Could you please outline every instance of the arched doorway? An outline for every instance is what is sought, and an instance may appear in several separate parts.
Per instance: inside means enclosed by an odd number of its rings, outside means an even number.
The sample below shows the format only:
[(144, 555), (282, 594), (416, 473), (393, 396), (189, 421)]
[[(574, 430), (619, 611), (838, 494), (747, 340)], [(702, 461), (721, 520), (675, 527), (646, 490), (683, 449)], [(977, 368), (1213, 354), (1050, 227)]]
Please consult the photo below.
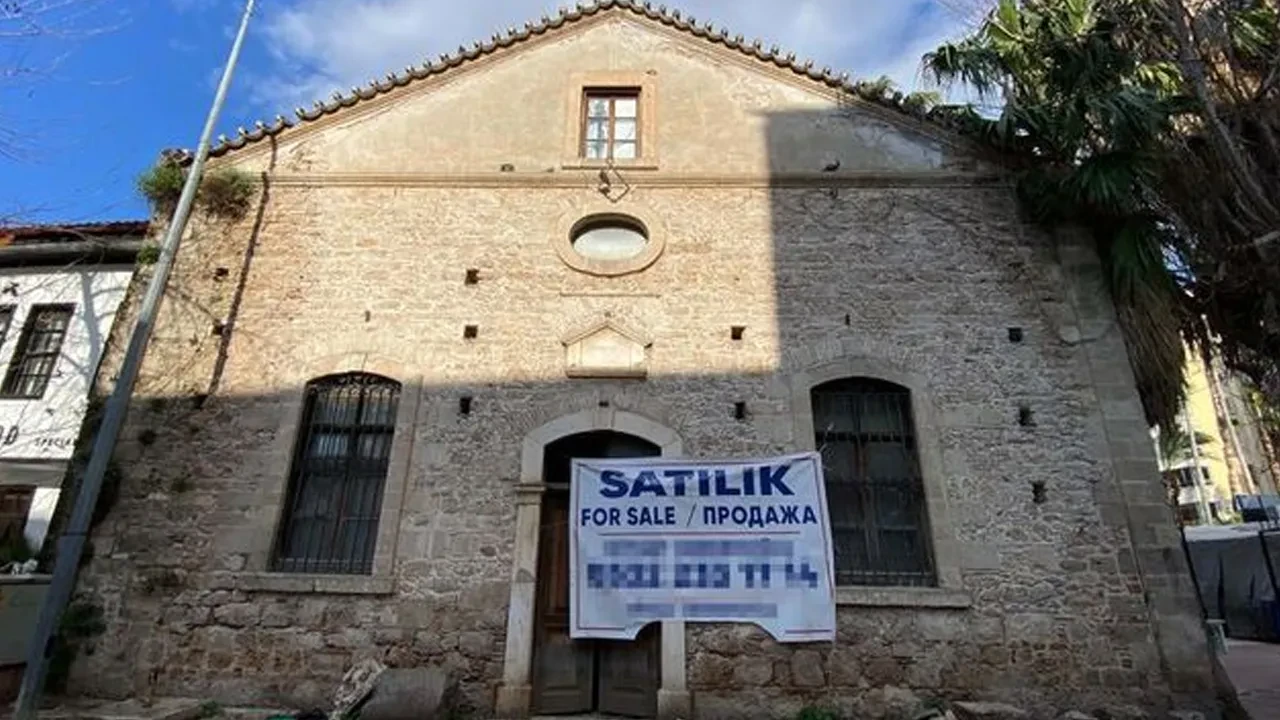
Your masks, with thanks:
[(596, 712), (637, 717), (652, 717), (656, 714), (659, 679), (659, 626), (651, 623), (634, 641), (574, 641), (569, 638), (569, 530), (570, 465), (573, 458), (591, 459), (660, 456), (663, 448), (643, 438), (609, 430), (592, 430), (562, 437), (545, 445), (542, 477), (545, 490), (541, 509), (532, 676), (532, 711), (543, 715)]
[[(569, 436), (597, 431), (612, 431), (645, 440), (661, 448), (661, 456), (671, 458), (684, 456), (683, 441), (675, 430), (650, 418), (631, 411), (601, 407), (579, 411), (552, 419), (528, 431), (521, 446), (520, 477), (513, 494), (516, 508), (510, 590), (503, 668), (503, 680), (495, 694), (495, 715), (506, 718), (528, 717), (532, 709), (534, 638), (536, 626), (536, 598), (542, 503), (546, 489), (543, 476), (547, 448), (558, 440)], [(685, 622), (677, 619), (662, 621), (660, 630), (661, 681), (657, 696), (657, 717), (663, 720), (691, 717), (692, 704), (687, 682)]]

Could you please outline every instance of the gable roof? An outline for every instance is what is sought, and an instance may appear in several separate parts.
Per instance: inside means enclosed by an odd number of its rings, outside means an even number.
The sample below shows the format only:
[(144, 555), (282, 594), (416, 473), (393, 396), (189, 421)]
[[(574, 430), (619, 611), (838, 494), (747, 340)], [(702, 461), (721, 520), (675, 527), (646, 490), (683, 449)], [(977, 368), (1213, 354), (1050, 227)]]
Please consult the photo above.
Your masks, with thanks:
[(425, 79), (441, 75), (477, 59), (528, 43), (601, 13), (627, 13), (633, 17), (671, 27), (712, 44), (734, 50), (761, 63), (789, 70), (822, 86), (844, 92), (918, 120), (926, 120), (945, 130), (959, 131), (965, 128), (954, 108), (941, 106), (928, 110), (920, 103), (911, 102), (902, 92), (888, 93), (880, 84), (852, 80), (848, 73), (836, 73), (829, 67), (816, 67), (812, 60), (803, 59), (774, 45), (766, 47), (760, 39), (748, 40), (708, 21), (699, 21), (665, 5), (656, 6), (648, 0), (591, 0), (570, 8), (561, 8), (555, 16), (544, 15), (538, 22), (526, 22), (521, 28), (511, 27), (487, 40), (473, 42), (471, 49), (461, 45), (456, 52), (440, 55), (438, 60), (407, 67), (401, 72), (389, 72), (383, 80), (373, 79), (364, 87), (354, 87), (347, 93), (335, 92), (330, 101), (316, 101), (311, 109), (295, 108), (296, 122), (278, 114), (270, 124), (258, 120), (251, 131), (239, 126), (235, 137), (219, 136), (210, 151), (210, 156), (217, 157), (277, 135), (290, 128), (312, 122)]

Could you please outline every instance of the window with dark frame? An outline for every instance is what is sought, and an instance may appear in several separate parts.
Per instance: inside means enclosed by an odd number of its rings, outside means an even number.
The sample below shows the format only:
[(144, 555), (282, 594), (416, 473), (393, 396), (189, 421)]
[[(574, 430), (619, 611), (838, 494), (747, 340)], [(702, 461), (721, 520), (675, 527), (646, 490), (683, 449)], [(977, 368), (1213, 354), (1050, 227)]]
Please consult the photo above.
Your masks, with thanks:
[[(1180, 487), (1187, 488), (1196, 487), (1195, 470), (1194, 466), (1188, 466), (1186, 467), (1176, 468), (1173, 472), (1176, 474)], [(1209, 469), (1205, 467), (1200, 467), (1200, 473), (1204, 483), (1211, 483), (1211, 475)]]
[(0, 490), (0, 544), (12, 543), (23, 537), (28, 514), (34, 497), (34, 486), (2, 486)]
[(584, 158), (596, 160), (631, 160), (639, 157), (638, 117), (639, 105), (639, 91), (635, 89), (589, 89), (584, 93), (582, 132), (582, 154)]
[(1185, 525), (1194, 525), (1199, 524), (1200, 518), (1198, 506), (1194, 504), (1186, 504), (1178, 506), (1177, 516), (1180, 524)]
[(271, 565), (273, 571), (283, 572), (370, 575), (401, 387), (397, 381), (365, 373), (348, 373), (317, 379), (307, 384), (303, 415), (295, 451), (284, 512)]
[(72, 305), (38, 305), (31, 308), (2, 386), (0, 386), (0, 396), (9, 398), (37, 399), (43, 397), (55, 369), (74, 309)]
[(909, 390), (893, 383), (869, 378), (846, 378), (819, 385), (811, 390), (815, 442), (823, 461), (826, 492), (831, 521), (837, 586), (932, 586), (936, 584), (923, 483), (918, 456)]
[(7, 338), (15, 310), (15, 306), (11, 305), (0, 306), (0, 346), (3, 346), (4, 342)]

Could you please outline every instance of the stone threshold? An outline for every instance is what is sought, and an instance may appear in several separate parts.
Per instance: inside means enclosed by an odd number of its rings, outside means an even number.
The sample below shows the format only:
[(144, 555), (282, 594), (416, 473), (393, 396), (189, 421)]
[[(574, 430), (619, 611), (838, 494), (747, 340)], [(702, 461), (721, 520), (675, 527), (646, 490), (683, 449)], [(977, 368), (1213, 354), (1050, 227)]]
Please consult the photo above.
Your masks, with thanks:
[[(157, 698), (151, 701), (132, 699), (113, 701), (82, 699), (71, 700), (37, 711), (38, 720), (195, 720), (201, 716), (202, 701), (186, 698)], [(2, 717), (12, 718), (13, 709), (11, 705)]]

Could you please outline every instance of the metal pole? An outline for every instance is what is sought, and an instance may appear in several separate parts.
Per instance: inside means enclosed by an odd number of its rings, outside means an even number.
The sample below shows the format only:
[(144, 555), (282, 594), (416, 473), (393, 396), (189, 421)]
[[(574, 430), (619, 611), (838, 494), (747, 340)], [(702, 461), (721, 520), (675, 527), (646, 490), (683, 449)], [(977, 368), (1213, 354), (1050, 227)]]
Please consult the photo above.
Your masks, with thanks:
[(28, 656), (14, 716), (15, 720), (33, 720), (47, 670), (47, 661), (58, 622), (70, 598), (87, 533), (106, 470), (120, 431), (153, 327), (157, 310), (187, 222), (208, 153), (212, 134), (226, 97), (256, 0), (247, 0), (236, 35), (176, 208), (161, 247), (161, 251), (132, 331), (116, 384), (106, 404), (102, 421), (95, 438), (87, 468), (67, 527), (58, 540), (53, 576), (40, 612)]

